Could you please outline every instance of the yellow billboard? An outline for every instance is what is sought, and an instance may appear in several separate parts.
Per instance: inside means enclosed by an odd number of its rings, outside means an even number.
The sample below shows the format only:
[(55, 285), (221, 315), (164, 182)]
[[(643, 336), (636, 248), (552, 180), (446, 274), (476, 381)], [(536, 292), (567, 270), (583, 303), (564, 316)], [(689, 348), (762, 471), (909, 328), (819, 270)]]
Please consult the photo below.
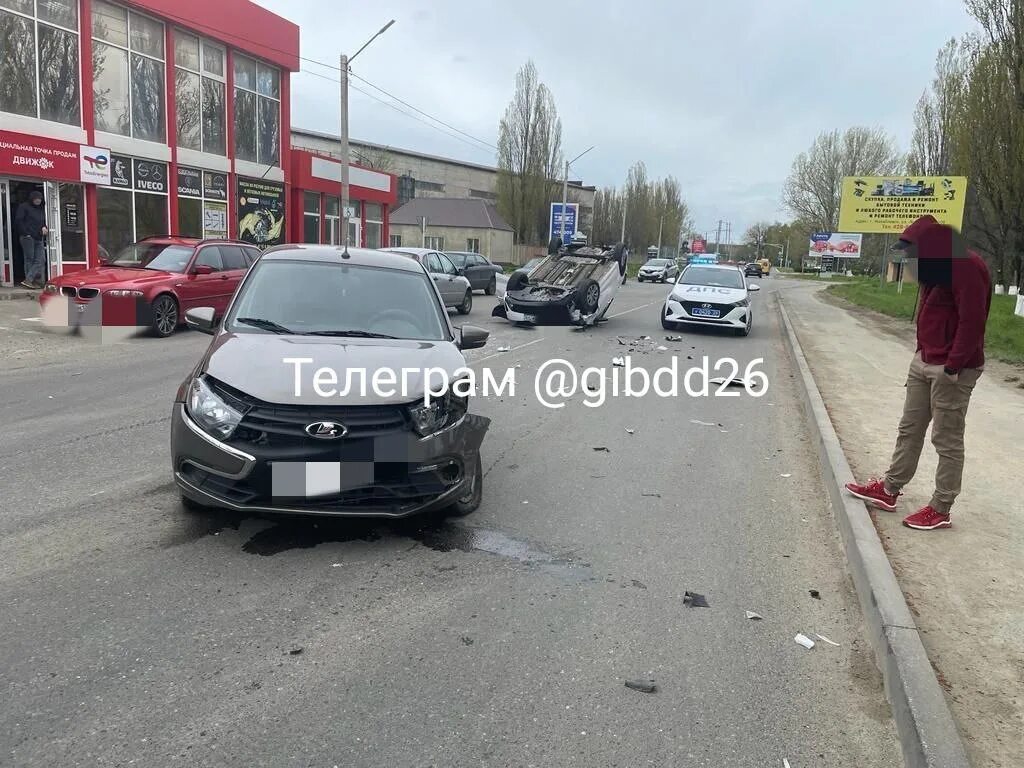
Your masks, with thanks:
[(930, 213), (940, 222), (961, 230), (967, 187), (967, 177), (881, 177), (853, 176), (843, 178), (838, 229), (843, 232), (901, 234), (915, 219)]

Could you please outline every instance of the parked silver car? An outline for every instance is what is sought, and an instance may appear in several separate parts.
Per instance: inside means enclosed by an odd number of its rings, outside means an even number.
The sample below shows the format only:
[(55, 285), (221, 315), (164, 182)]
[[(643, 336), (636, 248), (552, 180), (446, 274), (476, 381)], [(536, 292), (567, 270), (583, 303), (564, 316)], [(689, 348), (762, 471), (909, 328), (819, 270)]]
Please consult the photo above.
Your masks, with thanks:
[(423, 266), (431, 276), (438, 288), (446, 307), (455, 307), (460, 314), (465, 315), (471, 311), (473, 303), (473, 288), (470, 282), (443, 252), (421, 248), (390, 248), (385, 251), (413, 258)]

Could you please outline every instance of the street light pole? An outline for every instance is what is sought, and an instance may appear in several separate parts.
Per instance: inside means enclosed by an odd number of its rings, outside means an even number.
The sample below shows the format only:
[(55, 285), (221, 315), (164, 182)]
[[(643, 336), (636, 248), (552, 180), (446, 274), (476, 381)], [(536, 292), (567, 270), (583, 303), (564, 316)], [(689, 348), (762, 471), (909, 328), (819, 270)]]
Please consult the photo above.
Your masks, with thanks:
[(368, 45), (385, 32), (396, 22), (393, 18), (350, 57), (343, 54), (340, 57), (340, 104), (341, 186), (340, 210), (342, 234), (346, 251), (349, 245), (349, 225), (350, 163), (348, 98), (349, 84), (349, 65)]
[[(567, 183), (570, 165), (596, 147), (592, 146), (571, 160), (566, 161), (565, 164), (563, 179), (563, 191), (561, 215), (561, 238), (564, 244), (566, 240), (567, 212)], [(578, 222), (576, 222), (578, 228)]]

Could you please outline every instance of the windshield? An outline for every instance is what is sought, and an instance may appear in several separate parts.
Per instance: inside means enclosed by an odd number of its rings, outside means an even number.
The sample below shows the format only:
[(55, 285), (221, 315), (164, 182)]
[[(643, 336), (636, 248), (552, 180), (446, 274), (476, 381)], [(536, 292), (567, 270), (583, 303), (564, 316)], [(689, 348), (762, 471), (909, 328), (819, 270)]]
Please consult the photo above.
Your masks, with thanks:
[(659, 259), (652, 259), (647, 262), (645, 266), (654, 267), (662, 267), (667, 266), (671, 261), (667, 259)]
[(122, 250), (114, 260), (107, 264), (113, 266), (135, 268), (144, 268), (172, 272), (183, 273), (187, 264), (193, 253), (194, 249), (189, 246), (149, 243), (141, 243), (131, 245)]
[(467, 257), (466, 254), (456, 253), (445, 253), (448, 257), (453, 263), (455, 266), (461, 268), (465, 266)]
[(258, 262), (240, 290), (239, 297), (225, 325), (228, 330), (238, 333), (270, 333), (329, 334), (439, 341), (449, 339), (448, 330), (429, 278), (421, 273), (344, 264), (274, 260)]
[(679, 280), (680, 284), (707, 286), (742, 289), (746, 286), (742, 276), (736, 269), (711, 268), (698, 266), (686, 268)]

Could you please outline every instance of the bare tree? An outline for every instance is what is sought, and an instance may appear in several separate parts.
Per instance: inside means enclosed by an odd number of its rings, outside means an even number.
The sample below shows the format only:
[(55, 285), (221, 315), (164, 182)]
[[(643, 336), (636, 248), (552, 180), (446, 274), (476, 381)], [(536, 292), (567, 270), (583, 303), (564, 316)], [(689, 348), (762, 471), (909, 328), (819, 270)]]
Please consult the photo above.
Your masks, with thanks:
[(914, 132), (911, 151), (908, 160), (908, 172), (919, 175), (942, 175), (955, 173), (954, 144), (956, 140), (955, 134), (966, 81), (966, 61), (963, 45), (955, 39), (949, 41), (941, 50), (937, 58), (935, 77), (930, 89), (924, 93), (918, 103), (914, 118)]
[(786, 207), (798, 217), (823, 230), (836, 229), (838, 222), (842, 179), (847, 176), (860, 175), (885, 175), (902, 172), (907, 161), (898, 151), (893, 140), (881, 130), (864, 127), (853, 127), (844, 132), (836, 130), (820, 134), (807, 152), (801, 153), (795, 160), (783, 192), (783, 201)]
[(561, 124), (551, 93), (539, 79), (537, 71), (532, 61), (528, 61), (517, 74), (515, 92), (499, 125), (498, 160), (499, 174), (497, 188), (499, 210), (517, 233), (521, 242), (536, 242), (547, 218), (546, 207), (554, 197), (558, 170), (562, 162), (561, 145)]

